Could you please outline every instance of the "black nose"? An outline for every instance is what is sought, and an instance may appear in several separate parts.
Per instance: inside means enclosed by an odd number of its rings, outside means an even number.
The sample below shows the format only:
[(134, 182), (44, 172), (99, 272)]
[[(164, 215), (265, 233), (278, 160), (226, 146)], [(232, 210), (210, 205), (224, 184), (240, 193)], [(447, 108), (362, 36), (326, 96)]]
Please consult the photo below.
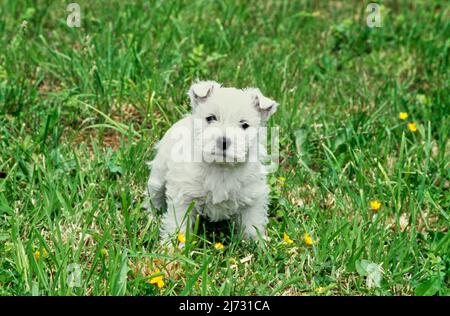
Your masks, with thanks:
[(231, 140), (225, 137), (222, 137), (217, 139), (217, 147), (222, 149), (224, 151), (230, 146)]

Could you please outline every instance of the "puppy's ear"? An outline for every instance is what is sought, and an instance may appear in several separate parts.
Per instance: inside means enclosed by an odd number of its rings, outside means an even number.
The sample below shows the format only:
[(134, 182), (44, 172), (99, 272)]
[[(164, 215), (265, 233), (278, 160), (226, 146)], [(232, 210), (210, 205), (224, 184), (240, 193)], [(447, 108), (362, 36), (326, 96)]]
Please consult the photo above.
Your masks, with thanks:
[(261, 117), (264, 123), (265, 122), (266, 122), (273, 113), (275, 113), (279, 104), (275, 101), (271, 99), (264, 96), (260, 91), (261, 90), (254, 88), (256, 89), (251, 89), (253, 106), (261, 113)]
[(197, 81), (197, 82), (193, 84), (190, 88), (188, 92), (189, 98), (190, 96), (191, 104), (192, 108), (194, 108), (201, 103), (205, 102), (214, 92), (214, 90), (220, 88), (220, 84), (214, 81)]

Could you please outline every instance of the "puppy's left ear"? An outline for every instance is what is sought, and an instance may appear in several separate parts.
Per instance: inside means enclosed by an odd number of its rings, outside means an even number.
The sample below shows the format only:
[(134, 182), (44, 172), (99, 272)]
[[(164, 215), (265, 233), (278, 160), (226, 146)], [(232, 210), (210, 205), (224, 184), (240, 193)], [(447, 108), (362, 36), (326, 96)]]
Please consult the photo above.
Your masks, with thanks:
[(214, 81), (196, 81), (190, 88), (188, 92), (189, 98), (190, 96), (191, 104), (192, 108), (194, 108), (201, 103), (205, 102), (214, 92), (215, 89), (219, 89), (221, 85), (218, 83)]
[(264, 122), (266, 122), (273, 113), (275, 113), (279, 104), (275, 101), (271, 99), (264, 96), (259, 90), (260, 89), (254, 89), (252, 94), (253, 104), (257, 110), (261, 113), (261, 117)]

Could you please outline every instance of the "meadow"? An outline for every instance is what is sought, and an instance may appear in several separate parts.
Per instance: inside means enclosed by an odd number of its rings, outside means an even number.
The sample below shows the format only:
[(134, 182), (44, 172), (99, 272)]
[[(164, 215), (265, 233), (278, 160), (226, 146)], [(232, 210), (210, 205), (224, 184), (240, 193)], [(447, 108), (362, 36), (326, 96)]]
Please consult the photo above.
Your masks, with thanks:
[[(381, 27), (369, 27), (366, 22), (368, 1), (239, 0), (147, 1), (77, 1), (81, 10), (81, 27), (68, 27), (66, 2), (45, 0), (4, 0), (0, 2), (0, 295), (450, 295), (450, 78), (450, 8), (447, 1), (380, 1)], [(269, 125), (279, 127), (280, 165), (271, 175), (269, 241), (257, 243), (240, 241), (228, 223), (210, 225), (199, 219), (193, 232), (184, 238), (185, 248), (163, 249), (158, 241), (160, 215), (143, 211), (145, 187), (149, 171), (145, 163), (154, 157), (154, 144), (174, 122), (190, 111), (186, 92), (195, 78), (215, 80), (229, 86), (243, 87), (254, 86), (281, 104)]]

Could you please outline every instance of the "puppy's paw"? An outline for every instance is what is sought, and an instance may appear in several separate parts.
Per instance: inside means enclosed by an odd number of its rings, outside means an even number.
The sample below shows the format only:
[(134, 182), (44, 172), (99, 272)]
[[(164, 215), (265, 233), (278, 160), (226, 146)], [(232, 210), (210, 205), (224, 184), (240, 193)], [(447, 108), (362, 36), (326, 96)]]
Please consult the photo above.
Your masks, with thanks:
[(267, 241), (268, 236), (264, 227), (254, 228), (256, 227), (245, 227), (243, 231), (243, 237), (245, 240), (260, 241), (260, 240)]

